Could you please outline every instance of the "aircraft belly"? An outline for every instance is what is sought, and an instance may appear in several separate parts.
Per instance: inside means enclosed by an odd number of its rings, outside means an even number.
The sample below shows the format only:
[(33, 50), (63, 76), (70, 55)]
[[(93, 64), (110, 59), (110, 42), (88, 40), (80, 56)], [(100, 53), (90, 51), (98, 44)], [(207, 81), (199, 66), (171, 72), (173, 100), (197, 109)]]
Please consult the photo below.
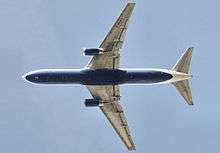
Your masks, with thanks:
[(84, 80), (82, 84), (87, 85), (111, 85), (130, 84), (150, 84), (163, 82), (169, 80), (173, 77), (171, 74), (160, 71), (125, 71), (109, 70), (107, 71), (102, 71), (104, 72), (97, 71), (94, 73), (87, 73), (86, 79)]
[(169, 80), (173, 77), (171, 74), (165, 72), (159, 71), (152, 71), (146, 70), (138, 71), (140, 70), (135, 70), (129, 71), (131, 70), (110, 69), (100, 69), (96, 70), (88, 69), (82, 69), (84, 70), (80, 70), (74, 71), (73, 70), (67, 71), (60, 71), (62, 70), (56, 71), (52, 70), (48, 71), (39, 71), (31, 74), (27, 76), (27, 78), (30, 82), (42, 84), (73, 84), (94, 85), (111, 85), (130, 84), (149, 84), (163, 82)]
[(127, 72), (127, 76), (125, 80), (125, 83), (130, 84), (151, 84), (163, 82), (169, 80), (173, 77), (171, 74), (160, 71), (157, 71), (148, 70), (144, 71), (129, 71)]
[(125, 72), (118, 70), (97, 70), (93, 71), (93, 70), (91, 71), (87, 71), (85, 75), (85, 77), (82, 81), (82, 84), (87, 85), (116, 85), (121, 84), (123, 83), (124, 75)]

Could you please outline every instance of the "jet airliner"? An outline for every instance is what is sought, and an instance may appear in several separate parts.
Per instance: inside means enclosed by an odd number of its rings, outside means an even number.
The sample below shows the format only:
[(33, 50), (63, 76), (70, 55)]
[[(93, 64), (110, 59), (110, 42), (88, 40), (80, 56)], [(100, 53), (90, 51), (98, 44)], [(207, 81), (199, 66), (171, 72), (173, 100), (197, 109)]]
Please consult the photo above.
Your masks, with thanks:
[(98, 48), (84, 48), (83, 51), (84, 55), (92, 57), (89, 62), (83, 69), (42, 69), (30, 72), (23, 75), (24, 79), (32, 83), (39, 84), (78, 84), (85, 85), (90, 92), (93, 98), (85, 100), (85, 107), (99, 107), (107, 118), (122, 141), (129, 150), (135, 150), (135, 146), (130, 133), (123, 109), (120, 104), (120, 96), (119, 85), (126, 84), (165, 84), (170, 83), (174, 85), (189, 105), (193, 105), (191, 93), (188, 80), (192, 77), (189, 73), (189, 69), (193, 48), (188, 48), (184, 54), (179, 59), (172, 69), (168, 70), (164, 69), (125, 69), (119, 68), (120, 54), (120, 50), (124, 41), (126, 31), (128, 27), (128, 22), (135, 5), (135, 3), (128, 3), (115, 23), (112, 27), (103, 41)]

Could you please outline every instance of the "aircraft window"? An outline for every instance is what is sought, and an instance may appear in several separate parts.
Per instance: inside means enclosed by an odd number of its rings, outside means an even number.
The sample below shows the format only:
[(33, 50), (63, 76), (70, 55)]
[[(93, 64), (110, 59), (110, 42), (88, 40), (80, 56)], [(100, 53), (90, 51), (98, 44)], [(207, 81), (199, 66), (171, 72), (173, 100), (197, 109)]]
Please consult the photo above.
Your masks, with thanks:
[(35, 81), (36, 80), (40, 78), (37, 76), (34, 77)]

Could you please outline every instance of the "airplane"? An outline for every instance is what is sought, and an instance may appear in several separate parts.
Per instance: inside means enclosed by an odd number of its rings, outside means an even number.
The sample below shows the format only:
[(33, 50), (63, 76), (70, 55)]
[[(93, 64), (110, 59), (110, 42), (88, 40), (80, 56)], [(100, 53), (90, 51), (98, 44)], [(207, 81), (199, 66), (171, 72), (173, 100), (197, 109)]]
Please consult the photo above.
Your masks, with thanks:
[(42, 69), (26, 73), (22, 77), (27, 81), (36, 84), (76, 84), (85, 85), (90, 92), (93, 98), (85, 99), (85, 107), (99, 107), (107, 118), (118, 135), (129, 151), (130, 150), (135, 150), (135, 145), (132, 139), (130, 131), (125, 116), (124, 112), (120, 103), (120, 96), (119, 85), (126, 84), (166, 84), (170, 83), (173, 84), (189, 105), (193, 105), (192, 96), (188, 80), (193, 76), (189, 74), (189, 70), (193, 47), (188, 48), (173, 67), (171, 70), (163, 69), (125, 69), (119, 68), (120, 56), (120, 50), (123, 44), (129, 20), (135, 5), (135, 3), (128, 3), (98, 48), (84, 48), (83, 51), (84, 55), (92, 57), (89, 62), (83, 69)]

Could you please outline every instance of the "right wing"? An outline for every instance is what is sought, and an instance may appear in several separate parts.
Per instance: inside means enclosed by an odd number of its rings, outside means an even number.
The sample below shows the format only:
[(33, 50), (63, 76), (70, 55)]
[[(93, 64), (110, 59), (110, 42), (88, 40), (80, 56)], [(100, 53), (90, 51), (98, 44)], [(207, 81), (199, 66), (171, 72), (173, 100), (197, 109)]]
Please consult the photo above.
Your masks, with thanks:
[(128, 126), (123, 110), (120, 104), (119, 103), (120, 94), (119, 93), (119, 86), (107, 85), (109, 86), (87, 86), (87, 87), (94, 98), (99, 99), (102, 101), (101, 105), (99, 106), (102, 111), (105, 115), (111, 124), (112, 126), (120, 137), (123, 142), (129, 150), (135, 150), (135, 146), (132, 140)]
[(100, 48), (102, 48), (104, 53), (93, 57), (91, 59), (87, 65), (86, 67), (90, 68), (91, 69), (105, 69), (103, 68), (112, 69), (116, 69), (119, 67), (120, 55), (120, 50), (124, 41), (125, 35), (128, 25), (129, 19), (134, 8), (135, 4), (136, 3), (128, 3), (115, 23), (110, 30), (105, 38), (99, 47)]

